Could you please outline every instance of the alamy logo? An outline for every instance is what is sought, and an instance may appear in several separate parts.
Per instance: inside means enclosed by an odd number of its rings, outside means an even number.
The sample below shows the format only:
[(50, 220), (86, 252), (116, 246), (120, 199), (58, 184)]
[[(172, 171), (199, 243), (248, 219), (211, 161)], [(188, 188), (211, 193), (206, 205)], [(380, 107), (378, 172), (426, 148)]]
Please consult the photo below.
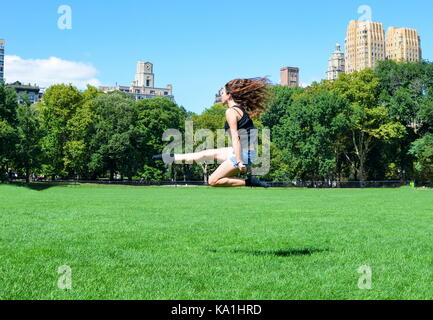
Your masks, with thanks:
[(358, 7), (358, 14), (361, 14), (359, 21), (366, 22), (372, 21), (372, 9), (370, 6), (366, 5), (363, 5)]
[(61, 290), (68, 290), (72, 289), (72, 268), (67, 265), (63, 265), (58, 268), (57, 272), (61, 275), (58, 280), (57, 283), (57, 287)]
[[(193, 121), (185, 121), (185, 137), (178, 129), (169, 129), (164, 131), (162, 140), (169, 142), (163, 150), (164, 155), (163, 160), (168, 166), (173, 163), (180, 164), (184, 161), (174, 161), (169, 155), (172, 153), (176, 154), (189, 153), (194, 153), (210, 149), (218, 149), (227, 147), (226, 142), (227, 132), (223, 129), (219, 129), (214, 132), (207, 129), (200, 129), (194, 132)], [(266, 175), (270, 170), (270, 145), (271, 141), (270, 136), (270, 130), (265, 128), (261, 130), (261, 143), (260, 154), (253, 162), (254, 165), (251, 170), (252, 174), (257, 176), (262, 175)], [(241, 128), (238, 132), (241, 142), (241, 147), (253, 146), (255, 150), (259, 150), (258, 142), (260, 137), (258, 128), (247, 131)], [(203, 163), (210, 164), (221, 164), (222, 162), (215, 159), (210, 160), (203, 160)], [(193, 162), (186, 162), (185, 163), (190, 164)], [(196, 163), (201, 163), (200, 161)]]
[(362, 290), (368, 290), (372, 289), (372, 271), (371, 267), (367, 265), (362, 265), (364, 266), (360, 266), (357, 271), (361, 275), (358, 281), (358, 288)]
[(58, 8), (57, 13), (61, 15), (58, 19), (57, 24), (58, 28), (61, 30), (68, 30), (72, 29), (72, 10), (70, 6), (66, 5), (62, 5)]

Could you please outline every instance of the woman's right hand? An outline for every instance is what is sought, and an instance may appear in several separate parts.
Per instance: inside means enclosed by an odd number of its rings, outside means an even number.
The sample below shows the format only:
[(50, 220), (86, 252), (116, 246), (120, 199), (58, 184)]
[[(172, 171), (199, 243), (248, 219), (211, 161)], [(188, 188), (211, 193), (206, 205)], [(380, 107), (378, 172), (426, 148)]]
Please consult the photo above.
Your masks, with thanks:
[(244, 162), (239, 162), (238, 165), (239, 170), (242, 172), (247, 172), (247, 167), (242, 163)]

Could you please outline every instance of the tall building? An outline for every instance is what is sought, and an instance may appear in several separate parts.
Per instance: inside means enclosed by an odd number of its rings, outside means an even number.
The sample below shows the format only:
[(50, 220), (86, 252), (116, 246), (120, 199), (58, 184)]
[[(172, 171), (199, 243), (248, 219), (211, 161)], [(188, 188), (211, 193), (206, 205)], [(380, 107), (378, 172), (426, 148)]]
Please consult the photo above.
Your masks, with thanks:
[(344, 54), (341, 50), (341, 46), (338, 44), (336, 44), (336, 48), (334, 52), (329, 59), (328, 62), (327, 79), (331, 81), (332, 81), (336, 80), (341, 73), (345, 72), (345, 58)]
[(417, 62), (422, 60), (421, 40), (420, 37), (415, 29), (403, 28), (390, 27), (387, 31), (386, 36), (386, 58), (402, 62)]
[(123, 92), (128, 93), (134, 96), (136, 100), (152, 98), (160, 96), (166, 97), (174, 102), (174, 98), (172, 94), (173, 85), (169, 85), (165, 88), (154, 88), (154, 81), (153, 64), (149, 62), (145, 62), (139, 61), (136, 65), (136, 70), (135, 79), (130, 86), (119, 86), (111, 87), (103, 86), (99, 88), (106, 93), (110, 92), (119, 91)]
[(1, 39), (0, 40), (0, 82), (4, 81), (4, 50), (5, 40)]
[(280, 85), (283, 86), (294, 87), (298, 87), (299, 85), (299, 68), (295, 67), (284, 67), (280, 69)]
[(132, 86), (138, 87), (142, 87), (153, 88), (154, 86), (154, 81), (153, 64), (149, 62), (144, 62), (138, 61), (136, 67), (136, 71), (135, 80), (132, 84)]
[(32, 84), (25, 85), (18, 81), (15, 82), (10, 84), (5, 85), (8, 88), (14, 89), (17, 94), (17, 101), (19, 104), (23, 104), (25, 102), (23, 96), (27, 96), (28, 99), (31, 104), (33, 104), (41, 101), (43, 94), (43, 93), (40, 88), (36, 85), (30, 85)]
[(346, 73), (351, 73), (355, 71), (360, 71), (368, 67), (375, 68), (377, 61), (385, 60), (385, 37), (383, 24), (378, 22), (353, 20), (349, 22), (347, 30), (345, 49), (346, 56), (345, 59), (345, 69)]
[(221, 104), (222, 102), (222, 98), (219, 92), (216, 94), (215, 95), (215, 99), (214, 104)]

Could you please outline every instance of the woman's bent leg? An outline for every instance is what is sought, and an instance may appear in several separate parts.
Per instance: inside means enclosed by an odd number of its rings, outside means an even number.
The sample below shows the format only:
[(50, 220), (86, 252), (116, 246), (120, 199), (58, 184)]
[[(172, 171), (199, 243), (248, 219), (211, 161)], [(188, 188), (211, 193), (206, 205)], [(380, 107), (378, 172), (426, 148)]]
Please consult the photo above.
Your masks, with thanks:
[(217, 168), (209, 178), (209, 185), (215, 187), (241, 187), (245, 186), (245, 180), (240, 178), (234, 178), (232, 177), (240, 172), (240, 170), (234, 167), (232, 162), (229, 158)]

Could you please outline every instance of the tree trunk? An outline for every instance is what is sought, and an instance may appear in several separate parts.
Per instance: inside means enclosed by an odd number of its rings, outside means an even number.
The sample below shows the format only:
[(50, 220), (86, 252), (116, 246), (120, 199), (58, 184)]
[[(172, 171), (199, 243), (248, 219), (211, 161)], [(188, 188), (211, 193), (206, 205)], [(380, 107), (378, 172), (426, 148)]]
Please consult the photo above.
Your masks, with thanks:
[(208, 178), (207, 174), (208, 164), (205, 163), (204, 165), (201, 165), (203, 171), (203, 175), (204, 183), (207, 184), (208, 182)]
[(5, 182), (3, 181), (4, 175), (4, 174), (7, 170), (7, 167), (2, 166), (0, 167), (1, 173), (0, 177), (1, 181), (0, 182)]
[(363, 155), (359, 160), (360, 160), (359, 173), (360, 183), (361, 187), (364, 187), (364, 183), (366, 179), (365, 174), (365, 160)]
[(25, 168), (26, 176), (26, 183), (29, 184), (30, 182), (30, 171), (28, 167)]
[(11, 183), (12, 182), (13, 176), (12, 170), (10, 167), (8, 170), (8, 183)]
[(367, 157), (368, 154), (371, 148), (370, 145), (372, 140), (372, 136), (368, 136), (366, 137), (364, 132), (361, 132), (358, 141), (356, 141), (356, 135), (354, 131), (352, 130), (353, 141), (355, 149), (355, 152), (359, 162), (359, 165), (357, 169), (361, 183), (361, 187), (364, 187), (364, 182), (366, 181), (367, 177), (365, 170), (365, 165)]

